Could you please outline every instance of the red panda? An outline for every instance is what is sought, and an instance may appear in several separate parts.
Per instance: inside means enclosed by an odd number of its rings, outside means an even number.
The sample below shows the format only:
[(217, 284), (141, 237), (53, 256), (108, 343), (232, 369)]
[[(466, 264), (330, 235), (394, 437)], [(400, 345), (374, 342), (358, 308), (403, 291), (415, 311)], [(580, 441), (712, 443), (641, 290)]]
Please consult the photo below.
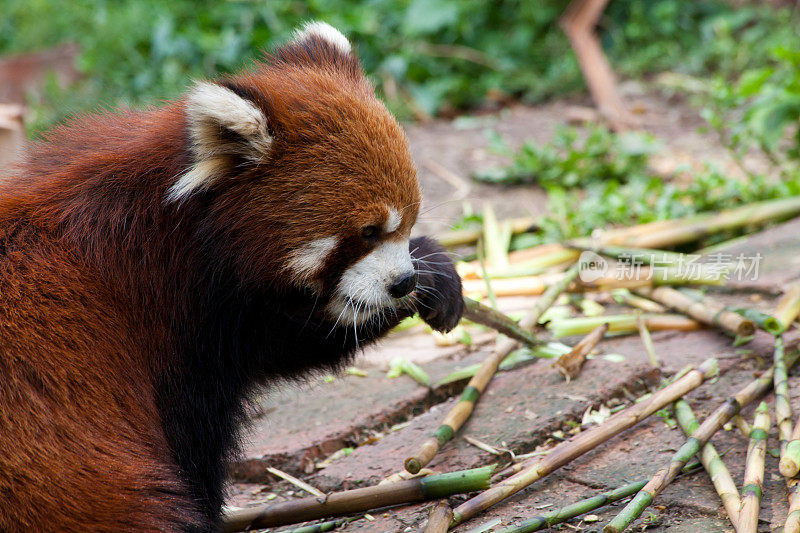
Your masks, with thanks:
[(311, 23), (248, 72), (194, 85), (184, 97), (157, 108), (85, 116), (45, 134), (16, 173), (0, 183), (0, 530), (129, 531), (205, 531), (218, 529), (228, 462), (235, 453), (248, 399), (264, 384), (341, 366), (358, 350), (416, 311), (433, 329), (445, 331), (457, 325), (463, 310), (460, 280), (442, 248), (427, 238), (409, 239), (420, 206), (420, 189), (403, 130), (375, 95), (345, 37), (326, 23)]

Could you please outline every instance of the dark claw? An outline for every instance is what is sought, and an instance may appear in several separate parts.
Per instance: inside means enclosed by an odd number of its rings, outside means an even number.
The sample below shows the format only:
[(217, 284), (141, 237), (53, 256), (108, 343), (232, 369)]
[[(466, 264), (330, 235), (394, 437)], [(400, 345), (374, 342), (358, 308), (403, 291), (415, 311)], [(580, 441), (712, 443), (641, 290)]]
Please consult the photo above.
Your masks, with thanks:
[(445, 332), (450, 331), (457, 326), (464, 312), (464, 305), (461, 280), (455, 269), (454, 265), (440, 245), (428, 237), (420, 237), (411, 240), (410, 247), (415, 264), (418, 271), (417, 289), (414, 293), (418, 302), (417, 308), (422, 319), (436, 331)]

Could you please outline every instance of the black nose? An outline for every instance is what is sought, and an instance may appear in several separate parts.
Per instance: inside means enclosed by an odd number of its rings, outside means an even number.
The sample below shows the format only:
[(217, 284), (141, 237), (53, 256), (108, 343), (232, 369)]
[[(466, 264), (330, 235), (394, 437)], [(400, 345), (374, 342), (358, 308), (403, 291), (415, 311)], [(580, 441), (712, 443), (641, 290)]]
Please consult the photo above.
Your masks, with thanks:
[(409, 294), (415, 288), (416, 282), (416, 277), (413, 273), (402, 276), (389, 287), (389, 294), (395, 298), (401, 298)]

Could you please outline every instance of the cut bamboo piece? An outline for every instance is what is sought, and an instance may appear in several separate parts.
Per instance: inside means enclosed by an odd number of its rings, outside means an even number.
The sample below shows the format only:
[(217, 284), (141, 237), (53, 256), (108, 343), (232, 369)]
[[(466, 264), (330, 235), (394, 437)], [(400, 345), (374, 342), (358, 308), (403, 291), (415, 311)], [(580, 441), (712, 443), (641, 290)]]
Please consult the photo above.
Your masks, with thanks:
[(731, 334), (738, 337), (751, 337), (755, 332), (755, 324), (751, 321), (736, 313), (725, 309), (722, 305), (705, 298), (701, 301), (697, 301), (675, 289), (668, 287), (658, 287), (651, 289), (641, 289), (636, 291), (641, 295), (661, 303), (671, 308), (684, 313), (702, 323), (719, 327)]
[(530, 332), (522, 328), (513, 320), (506, 315), (490, 307), (484, 305), (474, 300), (464, 297), (465, 308), (463, 317), (471, 321), (491, 328), (515, 340), (523, 343), (528, 346), (533, 346), (541, 344)]
[(634, 494), (644, 486), (647, 481), (635, 482), (563, 507), (551, 513), (526, 520), (516, 526), (503, 529), (496, 533), (529, 533), (557, 525), (577, 516), (587, 513), (614, 502), (621, 500)]
[(799, 418), (793, 429), (790, 438), (782, 455), (779, 465), (780, 472), (784, 477), (791, 478), (795, 477), (800, 471), (800, 418)]
[(716, 359), (709, 359), (696, 368), (689, 371), (679, 379), (645, 399), (608, 418), (604, 423), (577, 434), (569, 440), (556, 445), (547, 455), (534, 459), (524, 469), (464, 503), (454, 510), (453, 526), (463, 522), (489, 507), (509, 497), (613, 437), (643, 420), (718, 374), (718, 365)]
[(758, 519), (764, 476), (764, 468), (767, 443), (767, 435), (770, 425), (770, 418), (766, 403), (762, 402), (756, 410), (748, 448), (742, 492), (742, 500), (739, 520), (736, 533), (757, 533), (758, 525)]
[(727, 308), (749, 320), (753, 321), (758, 328), (772, 335), (778, 335), (783, 332), (783, 328), (779, 321), (772, 316), (754, 309), (744, 308)]
[[(452, 438), (471, 414), (477, 401), (496, 372), (501, 362), (514, 350), (519, 346), (517, 341), (504, 337), (499, 339), (496, 347), (483, 363), (477, 372), (470, 380), (463, 392), (460, 400), (447, 415), (433, 436), (424, 441), (415, 454), (405, 460), (404, 466), (407, 471), (413, 474), (429, 463), (438, 452), (441, 446)], [(555, 284), (550, 287), (535, 304), (533, 309), (520, 320), (519, 327), (525, 330), (532, 330), (542, 315), (577, 276), (579, 266), (575, 265)]]
[[(724, 425), (745, 406), (763, 397), (772, 387), (774, 369), (771, 369), (739, 391), (714, 411), (699, 427), (677, 452), (673, 456), (668, 464), (656, 473), (650, 481), (604, 529), (604, 533), (619, 533), (627, 528), (674, 479), (689, 459), (700, 451), (703, 445)], [(792, 367), (798, 358), (798, 353), (793, 353), (791, 357), (787, 359), (787, 367)]]
[(775, 338), (774, 359), (774, 375), (773, 379), (774, 383), (776, 424), (778, 428), (780, 447), (780, 458), (779, 469), (782, 475), (788, 479), (792, 478), (794, 474), (788, 475), (784, 474), (784, 470), (791, 471), (791, 468), (784, 468), (784, 464), (789, 464), (792, 459), (786, 460), (786, 453), (788, 444), (792, 439), (792, 412), (789, 400), (786, 363), (785, 365), (784, 343), (782, 338), (779, 336)]
[[(737, 525), (741, 503), (739, 492), (733, 479), (722, 459), (712, 444), (708, 443), (701, 448), (700, 459), (712, 482), (721, 500), (731, 522), (734, 527)], [(688, 403), (683, 398), (675, 402), (675, 413), (678, 424), (688, 438), (699, 428), (699, 424), (694, 415)]]
[(579, 374), (582, 366), (585, 361), (587, 356), (603, 338), (609, 329), (609, 324), (605, 323), (599, 326), (585, 337), (568, 353), (563, 355), (552, 364), (565, 379), (568, 383)]
[(796, 283), (789, 288), (778, 303), (775, 310), (771, 315), (780, 323), (783, 332), (791, 325), (800, 313), (800, 283)]
[(655, 368), (661, 367), (657, 356), (652, 339), (645, 320), (644, 320), (640, 314), (637, 318), (637, 327), (651, 366)]
[(233, 532), (265, 528), (361, 512), (388, 506), (443, 498), (456, 494), (466, 493), (487, 488), (493, 467), (485, 467), (455, 472), (328, 494), (325, 498), (310, 497), (264, 506), (235, 510), (224, 518), (222, 530), (226, 532)]
[(552, 334), (553, 338), (557, 338), (575, 335), (586, 335), (596, 327), (604, 323), (609, 323), (609, 333), (633, 333), (638, 331), (638, 322), (642, 319), (649, 331), (663, 331), (668, 330), (691, 331), (704, 327), (698, 322), (682, 315), (671, 314), (653, 315), (647, 314), (641, 315), (632, 314), (628, 315), (604, 315), (597, 317), (582, 317), (553, 320), (547, 326)]
[(453, 514), (452, 509), (445, 500), (434, 505), (430, 510), (428, 520), (423, 533), (446, 533), (452, 520)]
[[(522, 250), (508, 253), (508, 264), (505, 268), (499, 269), (487, 265), (486, 270), (489, 277), (493, 279), (529, 276), (537, 275), (550, 268), (566, 264), (574, 263), (579, 257), (579, 251), (559, 246), (546, 254), (542, 253), (529, 256), (520, 254), (529, 250)], [(478, 279), (482, 276), (480, 261), (472, 261), (465, 263), (457, 264), (457, 271), (463, 279)]]
[(664, 313), (667, 309), (666, 307), (658, 303), (643, 297), (636, 295), (625, 289), (617, 289), (613, 291), (612, 296), (617, 303), (621, 303), (652, 314), (657, 313)]

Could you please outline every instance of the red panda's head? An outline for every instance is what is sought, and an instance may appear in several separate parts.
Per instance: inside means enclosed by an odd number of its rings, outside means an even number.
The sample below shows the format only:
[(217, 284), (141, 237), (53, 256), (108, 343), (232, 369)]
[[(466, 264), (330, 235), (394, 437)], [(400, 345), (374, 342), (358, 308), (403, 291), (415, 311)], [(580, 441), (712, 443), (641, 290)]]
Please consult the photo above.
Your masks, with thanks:
[(379, 100), (366, 79), (346, 37), (325, 23), (311, 23), (249, 73), (196, 85), (184, 102), (192, 164), (171, 186), (166, 199), (179, 210), (189, 198), (200, 198), (214, 214), (213, 232), (220, 239), (237, 274), (248, 281), (274, 287), (287, 286), (311, 291), (324, 302), (328, 317), (346, 323), (361, 323), (377, 312), (393, 307), (414, 288), (415, 273), (409, 248), (409, 235), (419, 212), (420, 190), (404, 131)]

